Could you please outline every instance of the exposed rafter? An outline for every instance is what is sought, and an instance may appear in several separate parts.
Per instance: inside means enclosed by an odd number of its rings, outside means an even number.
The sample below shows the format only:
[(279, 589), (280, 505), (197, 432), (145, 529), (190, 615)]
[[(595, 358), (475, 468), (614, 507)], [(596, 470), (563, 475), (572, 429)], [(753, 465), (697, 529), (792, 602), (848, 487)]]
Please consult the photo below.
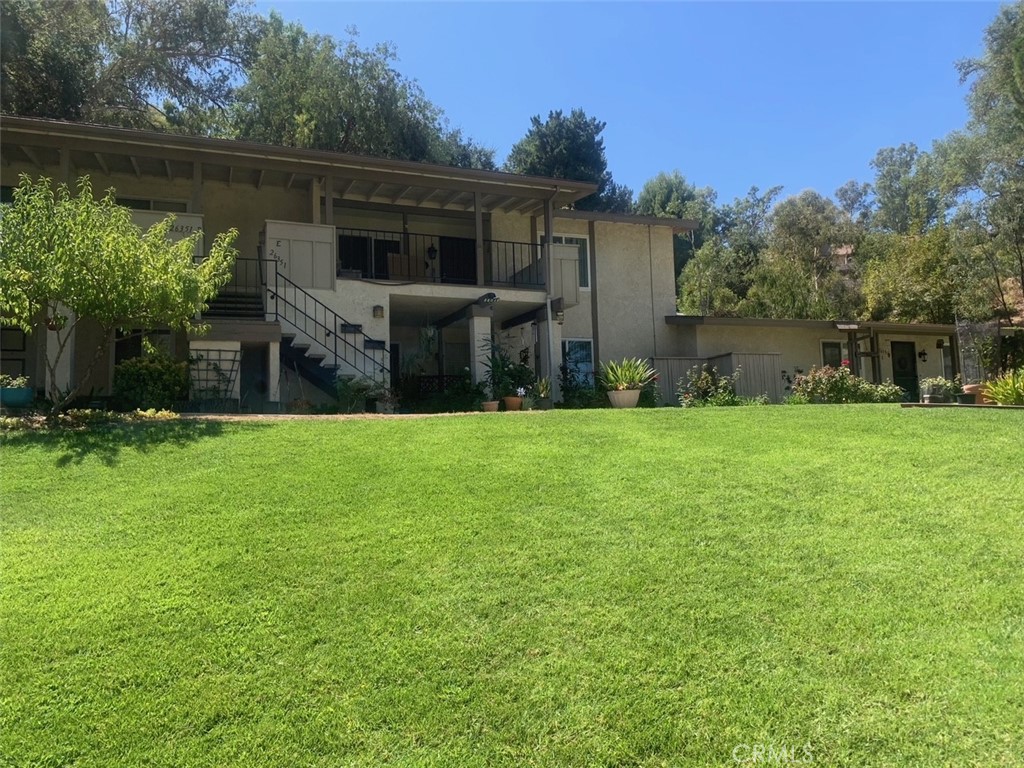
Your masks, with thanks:
[(260, 169), (258, 172), (255, 184), (257, 190), (261, 189), (264, 181), (265, 173), (265, 169)]
[(173, 181), (173, 176), (171, 166), (169, 160), (164, 160), (164, 165), (168, 181)]
[(295, 180), (296, 174), (294, 173), (290, 173), (287, 180), (285, 188), (286, 190), (290, 190)]
[(376, 184), (369, 193), (366, 197), (367, 202), (371, 201), (383, 187), (385, 182), (381, 182)]
[(340, 199), (344, 199), (357, 181), (354, 179), (338, 179), (339, 183), (337, 195)]
[(20, 146), (21, 151), (25, 154), (32, 164), (40, 170), (44, 170), (44, 167), (35, 151), (26, 146)]
[(397, 204), (408, 192), (412, 190), (413, 186), (407, 186), (399, 192), (392, 200), (392, 204)]
[(93, 155), (97, 163), (105, 175), (109, 176), (110, 172), (108, 167), (101, 153), (95, 152)]
[(445, 208), (459, 197), (465, 193), (460, 190), (453, 190), (440, 204), (440, 208)]
[(227, 184), (230, 188), (233, 182), (234, 167), (229, 164), (228, 169)]
[(129, 159), (134, 171), (137, 178), (141, 178), (141, 171), (138, 162), (137, 158), (133, 155), (129, 155)]

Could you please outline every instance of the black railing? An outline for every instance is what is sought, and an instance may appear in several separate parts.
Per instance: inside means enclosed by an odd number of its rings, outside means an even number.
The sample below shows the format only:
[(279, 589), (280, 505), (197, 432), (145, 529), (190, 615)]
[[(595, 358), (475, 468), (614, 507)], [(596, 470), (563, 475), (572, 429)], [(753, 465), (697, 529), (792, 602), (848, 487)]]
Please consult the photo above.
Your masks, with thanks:
[(223, 294), (261, 296), (265, 285), (263, 260), (259, 258), (236, 258), (232, 270), (232, 276), (228, 283), (220, 290)]
[[(344, 334), (353, 336), (365, 346), (361, 348), (342, 335), (343, 329), (352, 329), (359, 326), (346, 320), (277, 270), (275, 261), (267, 261), (268, 278), (266, 304), (267, 313), (279, 321), (283, 320), (305, 339), (299, 339), (300, 343), (311, 342), (310, 351), (314, 354), (324, 352), (327, 357), (325, 364), (336, 366), (340, 373), (355, 372), (381, 383), (388, 384), (390, 352), (381, 342), (370, 338), (360, 331), (346, 330)], [(371, 344), (370, 351), (366, 351), (367, 341)]]
[(497, 286), (536, 288), (543, 288), (545, 281), (543, 266), (540, 257), (540, 246), (536, 244), (510, 241), (484, 240), (485, 255), (489, 260), (492, 271), (490, 284)]
[(471, 285), (486, 285), (537, 288), (544, 287), (544, 273), (540, 261), (540, 247), (535, 244), (509, 241), (484, 240), (484, 278), (479, 281), (475, 239), (469, 238), (432, 235), (409, 232), (339, 228), (338, 276), (351, 275), (367, 279)]

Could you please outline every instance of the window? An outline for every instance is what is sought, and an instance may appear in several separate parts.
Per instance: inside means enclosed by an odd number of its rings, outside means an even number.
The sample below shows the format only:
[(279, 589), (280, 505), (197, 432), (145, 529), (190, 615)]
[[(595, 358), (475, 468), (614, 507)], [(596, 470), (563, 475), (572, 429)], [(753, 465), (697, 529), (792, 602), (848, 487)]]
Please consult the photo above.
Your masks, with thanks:
[(187, 213), (188, 204), (182, 201), (154, 200), (120, 197), (116, 197), (116, 204), (135, 210), (156, 211), (160, 212), (181, 213)]
[(562, 340), (562, 363), (568, 380), (579, 387), (592, 387), (594, 383), (593, 345), (591, 340), (567, 340)]
[[(586, 237), (558, 235), (553, 235), (551, 243), (553, 244), (576, 245), (579, 252), (579, 284), (581, 288), (589, 288), (589, 272), (588, 241)], [(543, 244), (544, 240), (542, 235), (541, 241)]]
[(0, 204), (6, 204), (13, 203), (13, 195), (14, 187), (10, 186), (0, 186)]
[(847, 347), (846, 343), (838, 341), (821, 341), (821, 351), (822, 365), (837, 368), (841, 366), (844, 360), (848, 360)]
[(127, 332), (120, 330), (116, 331), (114, 347), (114, 364), (116, 365), (126, 360), (141, 357), (143, 353), (143, 346), (142, 339), (144, 335), (152, 345), (166, 354), (172, 354), (172, 341), (170, 331), (162, 330), (144, 332), (140, 329)]

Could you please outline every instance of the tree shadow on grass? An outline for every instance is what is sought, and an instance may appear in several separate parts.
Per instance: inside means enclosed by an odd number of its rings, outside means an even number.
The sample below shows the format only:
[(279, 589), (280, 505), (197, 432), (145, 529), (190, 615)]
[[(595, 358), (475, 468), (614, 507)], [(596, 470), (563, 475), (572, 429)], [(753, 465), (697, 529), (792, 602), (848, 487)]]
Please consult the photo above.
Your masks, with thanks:
[[(117, 466), (123, 450), (145, 453), (159, 446), (170, 445), (181, 447), (206, 439), (220, 437), (225, 431), (225, 423), (216, 421), (199, 419), (175, 419), (161, 422), (121, 423), (93, 425), (83, 429), (38, 429), (4, 433), (2, 444), (6, 450), (22, 446), (37, 446), (56, 454), (55, 466), (60, 467), (81, 463), (88, 459), (97, 459), (107, 466)], [(231, 424), (232, 432), (264, 428), (264, 425), (250, 424)]]

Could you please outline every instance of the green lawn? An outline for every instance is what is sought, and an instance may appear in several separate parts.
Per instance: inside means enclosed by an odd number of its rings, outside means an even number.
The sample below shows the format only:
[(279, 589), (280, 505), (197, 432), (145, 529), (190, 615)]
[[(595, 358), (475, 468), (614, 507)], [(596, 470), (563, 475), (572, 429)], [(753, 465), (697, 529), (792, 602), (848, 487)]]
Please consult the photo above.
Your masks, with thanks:
[(21, 766), (736, 765), (759, 745), (822, 765), (1021, 765), (1024, 754), (1024, 413), (880, 406), (807, 406), (769, 408), (560, 412), (398, 420), (155, 424), (65, 435), (16, 434), (3, 439), (0, 535), (0, 764)]

